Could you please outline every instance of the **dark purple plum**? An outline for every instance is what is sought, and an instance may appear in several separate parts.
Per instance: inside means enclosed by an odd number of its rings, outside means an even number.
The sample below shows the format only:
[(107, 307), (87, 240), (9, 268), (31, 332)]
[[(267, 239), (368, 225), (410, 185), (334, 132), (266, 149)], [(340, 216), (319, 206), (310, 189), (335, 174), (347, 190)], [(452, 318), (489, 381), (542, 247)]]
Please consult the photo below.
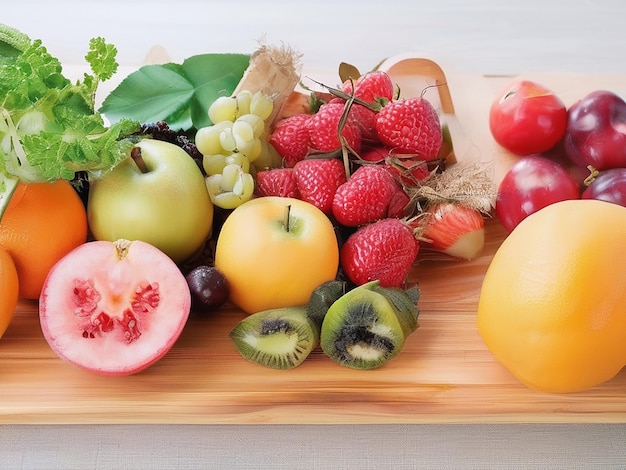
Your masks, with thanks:
[(191, 303), (192, 311), (199, 312), (208, 312), (216, 310), (224, 304), (228, 299), (230, 291), (228, 281), (224, 276), (217, 268), (206, 265), (200, 265), (189, 271), (185, 277), (187, 281), (191, 294)]

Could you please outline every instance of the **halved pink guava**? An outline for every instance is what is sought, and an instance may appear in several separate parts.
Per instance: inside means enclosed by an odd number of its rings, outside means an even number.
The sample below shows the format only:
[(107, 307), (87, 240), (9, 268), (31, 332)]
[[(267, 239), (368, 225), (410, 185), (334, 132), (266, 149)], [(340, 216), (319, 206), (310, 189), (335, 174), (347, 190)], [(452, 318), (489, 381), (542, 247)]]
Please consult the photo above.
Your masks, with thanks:
[(167, 353), (181, 334), (189, 315), (191, 298), (189, 288), (182, 272), (169, 257), (152, 245), (139, 241), (119, 240), (115, 242), (103, 241), (88, 242), (73, 250), (54, 265), (45, 281), (39, 301), (39, 315), (43, 333), (52, 350), (61, 358), (92, 372), (103, 375), (129, 375), (140, 371), (155, 363)]

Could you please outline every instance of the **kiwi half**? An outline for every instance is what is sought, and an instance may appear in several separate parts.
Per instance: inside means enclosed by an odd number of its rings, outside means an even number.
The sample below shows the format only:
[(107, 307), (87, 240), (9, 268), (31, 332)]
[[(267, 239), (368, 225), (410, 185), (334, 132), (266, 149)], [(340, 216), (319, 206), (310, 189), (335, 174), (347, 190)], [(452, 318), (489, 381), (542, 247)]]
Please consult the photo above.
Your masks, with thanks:
[(332, 280), (323, 283), (314, 290), (311, 295), (307, 307), (307, 314), (310, 320), (313, 321), (317, 328), (320, 329), (324, 318), (328, 310), (333, 303), (346, 293), (346, 284), (344, 281), (336, 280)]
[(331, 305), (324, 318), (321, 329), (321, 346), (326, 355), (340, 364), (354, 369), (371, 369), (378, 368), (398, 354), (404, 345), (406, 337), (417, 328), (417, 317), (419, 312), (414, 301), (414, 296), (401, 289), (393, 289), (389, 291), (385, 288), (380, 287), (377, 280), (355, 288), (344, 295)]
[(241, 355), (250, 361), (273, 369), (291, 369), (301, 364), (319, 343), (319, 328), (308, 318), (306, 306), (271, 309), (252, 314), (239, 322), (231, 331), (229, 335)]

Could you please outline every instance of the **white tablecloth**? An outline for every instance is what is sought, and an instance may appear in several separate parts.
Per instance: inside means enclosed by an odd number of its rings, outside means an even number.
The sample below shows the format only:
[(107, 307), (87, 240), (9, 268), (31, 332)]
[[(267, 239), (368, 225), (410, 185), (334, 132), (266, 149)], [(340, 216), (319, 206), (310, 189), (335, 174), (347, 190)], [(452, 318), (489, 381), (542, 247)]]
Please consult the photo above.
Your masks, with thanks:
[[(626, 73), (626, 4), (620, 0), (572, 1), (529, 0), (522, 2), (483, 0), (291, 1), (234, 0), (226, 2), (199, 1), (127, 0), (13, 0), (2, 3), (0, 21), (43, 39), (49, 50), (67, 64), (82, 63), (89, 38), (100, 35), (117, 45), (123, 66), (140, 65), (153, 45), (162, 45), (174, 61), (202, 52), (253, 52), (259, 39), (290, 44), (303, 53), (304, 71), (327, 71), (333, 77), (340, 60), (351, 63), (365, 71), (386, 57), (407, 53), (437, 60), (447, 71), (492, 74), (540, 72)], [(236, 425), (229, 426), (95, 425), (55, 426), (15, 425), (0, 426), (0, 468), (15, 469), (203, 469), (371, 469), (464, 468), (478, 469), (553, 468), (626, 468), (626, 426), (615, 424), (577, 424), (447, 425), (332, 426)]]

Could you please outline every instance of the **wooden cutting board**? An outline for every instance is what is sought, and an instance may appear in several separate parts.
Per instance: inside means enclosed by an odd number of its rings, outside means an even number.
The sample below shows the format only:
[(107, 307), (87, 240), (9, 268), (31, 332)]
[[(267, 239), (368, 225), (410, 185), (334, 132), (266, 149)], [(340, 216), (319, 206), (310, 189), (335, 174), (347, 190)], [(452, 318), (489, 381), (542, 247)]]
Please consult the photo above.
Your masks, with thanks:
[[(489, 353), (476, 330), (475, 317), (482, 278), (494, 253), (506, 235), (498, 220), (487, 220), (487, 241), (483, 254), (472, 262), (424, 261), (416, 264), (410, 276), (421, 285), (419, 329), (410, 337), (400, 355), (380, 369), (369, 371), (350, 370), (334, 363), (318, 349), (299, 368), (279, 372), (246, 362), (236, 351), (227, 334), (244, 315), (233, 308), (224, 308), (210, 317), (192, 317), (178, 342), (164, 359), (142, 373), (127, 377), (99, 377), (57, 359), (41, 335), (36, 302), (21, 301), (10, 326), (0, 341), (0, 423), (313, 423), (356, 423), (545, 422), (626, 422), (626, 370), (609, 382), (585, 392), (562, 395), (533, 392), (516, 381)], [(402, 57), (385, 65), (396, 81), (401, 83), (404, 96), (419, 93), (424, 85), (443, 80), (434, 98), (451, 127), (457, 160), (480, 160), (491, 168), (497, 182), (513, 160), (493, 143), (487, 127), (487, 110), (497, 90), (513, 77), (444, 74), (435, 63)], [(556, 90), (568, 104), (592, 90), (606, 87), (626, 96), (626, 76), (528, 74), (524, 77), (534, 79)]]

